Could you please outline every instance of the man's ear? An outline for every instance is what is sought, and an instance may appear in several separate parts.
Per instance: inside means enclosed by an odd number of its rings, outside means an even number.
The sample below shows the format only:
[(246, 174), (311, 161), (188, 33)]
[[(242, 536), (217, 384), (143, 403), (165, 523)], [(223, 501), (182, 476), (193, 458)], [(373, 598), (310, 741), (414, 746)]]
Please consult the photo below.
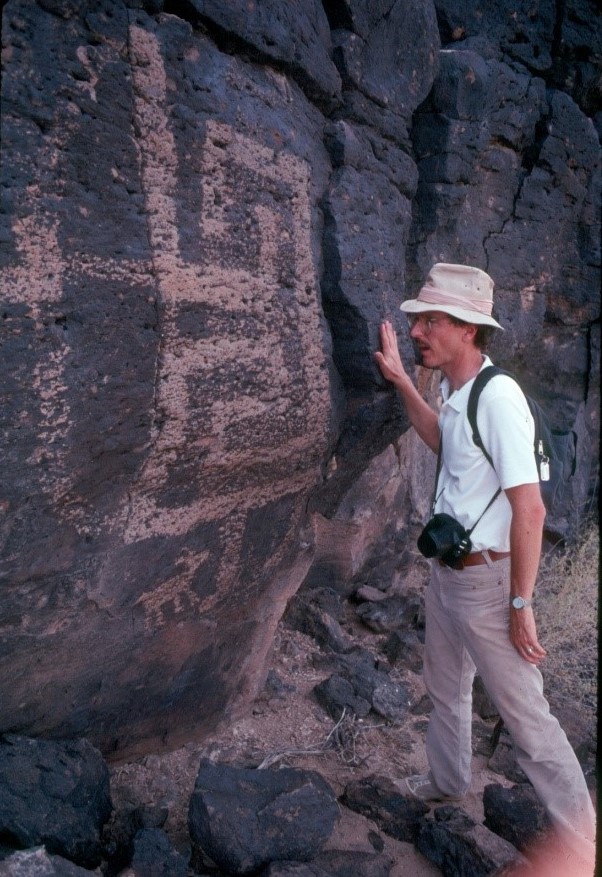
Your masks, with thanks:
[(477, 326), (474, 324), (466, 324), (464, 328), (463, 335), (463, 340), (467, 342), (474, 342), (475, 337), (477, 333)]

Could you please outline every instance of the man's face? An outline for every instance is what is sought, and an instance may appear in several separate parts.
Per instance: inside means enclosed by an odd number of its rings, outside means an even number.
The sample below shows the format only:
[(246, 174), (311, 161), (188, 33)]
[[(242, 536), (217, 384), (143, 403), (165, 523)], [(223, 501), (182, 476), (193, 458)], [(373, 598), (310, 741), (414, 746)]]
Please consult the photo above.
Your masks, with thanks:
[(430, 311), (409, 316), (410, 329), (410, 335), (420, 352), (421, 364), (428, 368), (445, 370), (446, 365), (453, 362), (457, 355), (462, 351), (463, 337), (466, 328), (464, 324), (457, 325), (443, 312)]

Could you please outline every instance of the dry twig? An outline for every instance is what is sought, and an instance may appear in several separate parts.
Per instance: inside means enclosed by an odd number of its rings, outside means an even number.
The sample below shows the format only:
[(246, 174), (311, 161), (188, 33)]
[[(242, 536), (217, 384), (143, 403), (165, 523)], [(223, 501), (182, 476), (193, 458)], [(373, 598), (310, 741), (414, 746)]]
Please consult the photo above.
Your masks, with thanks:
[(345, 707), (340, 718), (332, 728), (324, 739), (304, 749), (291, 748), (268, 754), (258, 766), (258, 770), (268, 768), (284, 758), (294, 756), (321, 756), (331, 749), (335, 749), (345, 764), (357, 766), (365, 760), (360, 757), (357, 751), (356, 741), (362, 733), (384, 727), (384, 725), (370, 725), (362, 727), (358, 725), (357, 717), (352, 713), (348, 715)]

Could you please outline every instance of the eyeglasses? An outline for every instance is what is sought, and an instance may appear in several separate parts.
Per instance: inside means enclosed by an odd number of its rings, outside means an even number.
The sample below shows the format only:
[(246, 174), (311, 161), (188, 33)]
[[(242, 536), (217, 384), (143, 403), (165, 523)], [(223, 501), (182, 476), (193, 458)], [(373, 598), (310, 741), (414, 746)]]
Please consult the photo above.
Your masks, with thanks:
[(418, 326), (423, 335), (429, 335), (433, 329), (439, 325), (445, 325), (451, 322), (447, 319), (438, 317), (427, 317), (423, 315), (408, 315), (407, 317), (410, 328), (410, 330), (413, 330), (415, 326)]

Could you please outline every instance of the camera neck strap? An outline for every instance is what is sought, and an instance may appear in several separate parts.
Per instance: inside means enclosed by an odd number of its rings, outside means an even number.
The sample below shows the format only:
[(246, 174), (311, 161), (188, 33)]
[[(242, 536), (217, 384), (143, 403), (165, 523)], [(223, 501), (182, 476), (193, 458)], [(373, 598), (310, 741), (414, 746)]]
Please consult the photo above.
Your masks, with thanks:
[[(437, 462), (435, 478), (435, 485), (432, 504), (432, 513), (434, 516), (436, 504), (443, 492), (444, 488), (437, 494), (438, 483), (442, 465), (442, 450), (443, 442), (442, 433), (440, 433), (440, 438), (437, 457)], [(470, 529), (466, 531), (468, 536), (470, 536), (482, 518), (492, 505), (502, 491), (501, 485), (491, 498), (486, 506)]]

